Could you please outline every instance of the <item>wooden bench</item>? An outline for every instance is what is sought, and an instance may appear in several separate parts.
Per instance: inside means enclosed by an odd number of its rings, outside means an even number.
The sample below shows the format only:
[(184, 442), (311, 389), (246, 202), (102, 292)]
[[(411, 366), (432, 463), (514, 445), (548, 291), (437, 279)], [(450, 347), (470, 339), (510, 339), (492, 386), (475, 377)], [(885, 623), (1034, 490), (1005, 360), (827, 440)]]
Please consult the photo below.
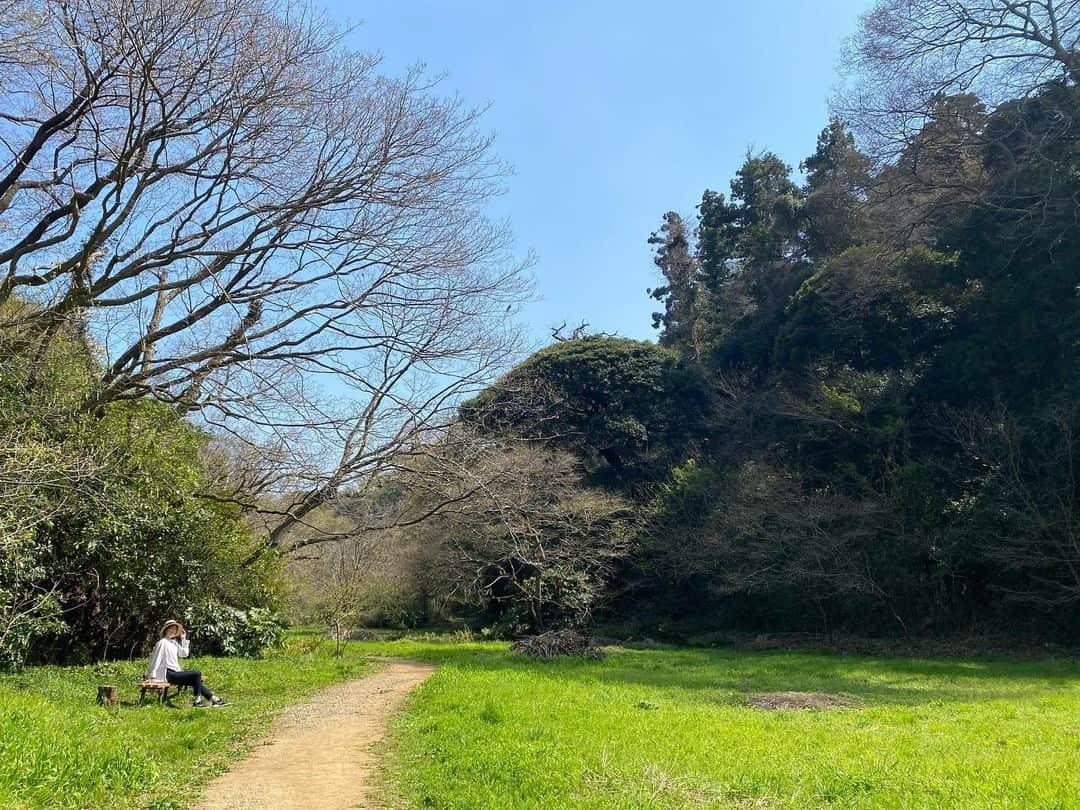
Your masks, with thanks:
[(139, 683), (140, 693), (140, 704), (144, 702), (148, 692), (155, 692), (156, 694), (158, 703), (164, 703), (170, 700), (169, 691), (175, 687), (177, 696), (188, 687), (180, 685), (175, 685), (168, 682), (149, 679), (144, 679)]

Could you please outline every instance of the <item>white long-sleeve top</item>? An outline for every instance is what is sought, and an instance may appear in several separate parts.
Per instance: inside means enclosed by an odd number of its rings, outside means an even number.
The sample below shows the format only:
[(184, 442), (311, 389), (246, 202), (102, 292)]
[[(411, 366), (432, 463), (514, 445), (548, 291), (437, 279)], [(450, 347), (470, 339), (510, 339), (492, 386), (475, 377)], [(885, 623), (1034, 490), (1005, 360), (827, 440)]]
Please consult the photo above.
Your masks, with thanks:
[(160, 681), (166, 680), (166, 673), (171, 670), (175, 671), (181, 669), (178, 659), (188, 657), (190, 647), (189, 642), (186, 638), (182, 640), (161, 638), (156, 644), (151, 656), (149, 669), (147, 673), (147, 678)]

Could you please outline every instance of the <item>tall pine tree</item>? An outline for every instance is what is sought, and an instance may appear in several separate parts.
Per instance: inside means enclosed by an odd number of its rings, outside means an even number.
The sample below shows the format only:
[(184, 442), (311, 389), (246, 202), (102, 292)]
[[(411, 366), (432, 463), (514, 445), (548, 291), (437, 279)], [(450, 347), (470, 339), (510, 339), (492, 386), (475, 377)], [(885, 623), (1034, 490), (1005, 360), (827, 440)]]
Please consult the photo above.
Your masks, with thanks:
[(674, 212), (666, 212), (660, 230), (650, 235), (648, 243), (655, 246), (654, 261), (666, 283), (648, 292), (652, 298), (664, 304), (664, 312), (653, 312), (653, 326), (662, 330), (659, 343), (691, 352), (696, 357), (700, 355), (696, 324), (700, 291), (698, 266), (692, 252), (685, 223), (680, 215)]

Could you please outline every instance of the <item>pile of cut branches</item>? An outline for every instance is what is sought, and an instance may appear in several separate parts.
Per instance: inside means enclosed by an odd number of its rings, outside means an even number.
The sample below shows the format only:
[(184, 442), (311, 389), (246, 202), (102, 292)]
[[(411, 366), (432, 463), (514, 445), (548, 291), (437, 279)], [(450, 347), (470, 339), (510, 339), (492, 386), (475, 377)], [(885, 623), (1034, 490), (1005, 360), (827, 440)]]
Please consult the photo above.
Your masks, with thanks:
[(522, 638), (515, 641), (511, 646), (512, 651), (532, 658), (545, 659), (567, 656), (576, 656), (594, 659), (603, 658), (603, 652), (594, 646), (588, 637), (575, 631), (567, 630), (559, 630)]

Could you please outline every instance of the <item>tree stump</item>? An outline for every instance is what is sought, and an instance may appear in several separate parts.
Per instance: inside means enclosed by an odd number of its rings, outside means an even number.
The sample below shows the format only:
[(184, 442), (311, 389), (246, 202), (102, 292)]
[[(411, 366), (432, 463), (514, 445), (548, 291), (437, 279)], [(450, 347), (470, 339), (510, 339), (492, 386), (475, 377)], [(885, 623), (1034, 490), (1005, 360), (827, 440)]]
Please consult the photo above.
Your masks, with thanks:
[(97, 698), (96, 702), (100, 705), (112, 708), (117, 706), (118, 702), (118, 687), (114, 685), (100, 685), (97, 689)]

